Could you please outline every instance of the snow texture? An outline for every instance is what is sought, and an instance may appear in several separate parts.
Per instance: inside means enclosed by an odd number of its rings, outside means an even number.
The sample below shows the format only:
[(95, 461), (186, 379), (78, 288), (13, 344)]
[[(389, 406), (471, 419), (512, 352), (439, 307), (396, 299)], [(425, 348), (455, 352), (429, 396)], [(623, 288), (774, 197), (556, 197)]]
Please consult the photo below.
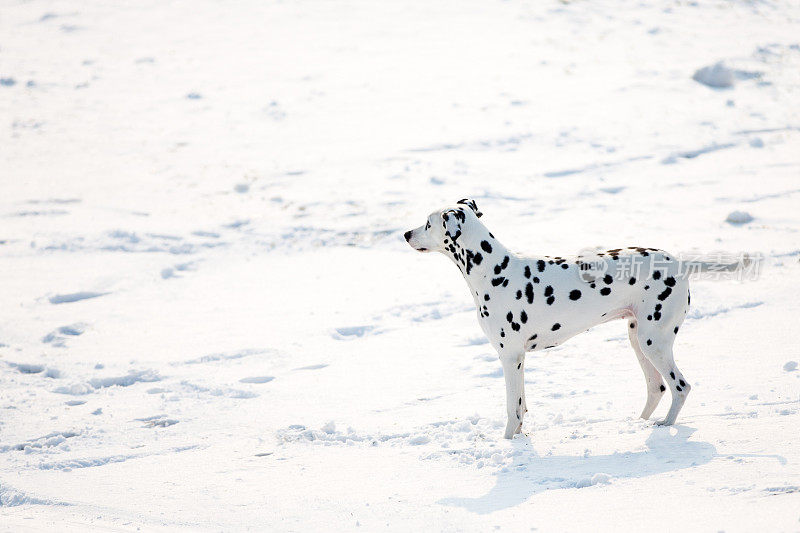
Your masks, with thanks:
[(695, 72), (693, 76), (694, 80), (713, 88), (728, 88), (734, 86), (734, 73), (732, 69), (727, 66), (722, 62), (718, 62), (712, 65), (703, 67)]
[[(36, 0), (4, 3), (0, 20), (0, 519), (0, 531), (565, 531), (796, 531), (800, 525), (800, 374), (797, 370), (800, 200), (800, 7), (794, 3), (734, 0), (701, 2), (454, 1), (432, 2), (307, 1), (85, 2)], [(690, 311), (676, 338), (675, 358), (693, 388), (674, 428), (637, 418), (646, 398), (645, 384), (622, 321), (608, 322), (525, 361), (528, 412), (522, 434), (505, 441), (505, 391), (500, 363), (477, 323), (474, 305), (461, 276), (443, 256), (414, 253), (402, 236), (435, 209), (465, 197), (476, 199), (486, 224), (506, 246), (521, 253), (565, 255), (634, 245), (687, 253), (760, 252), (765, 259), (756, 280), (693, 280)], [(664, 399), (652, 418), (663, 418), (670, 402)]]

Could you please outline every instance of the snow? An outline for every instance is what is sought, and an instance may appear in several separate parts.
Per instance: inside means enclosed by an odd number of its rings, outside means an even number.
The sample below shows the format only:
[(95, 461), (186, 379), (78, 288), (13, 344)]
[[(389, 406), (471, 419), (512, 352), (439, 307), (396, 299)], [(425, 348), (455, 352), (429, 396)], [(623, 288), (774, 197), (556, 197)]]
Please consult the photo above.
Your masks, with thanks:
[(752, 221), (755, 218), (746, 211), (736, 211), (730, 212), (726, 218), (726, 222), (733, 224), (744, 224)]
[(734, 71), (722, 62), (718, 62), (712, 65), (704, 67), (696, 71), (693, 77), (694, 80), (713, 88), (728, 88), (734, 86)]
[[(522, 1), (408, 2), (169, 2), (113, 4), (37, 0), (5, 4), (0, 22), (0, 468), (0, 531), (163, 530), (593, 530), (649, 530), (674, 524), (688, 531), (795, 531), (800, 525), (800, 375), (797, 371), (800, 165), (800, 7), (791, 4), (743, 1), (662, 3)], [(610, 322), (525, 361), (529, 411), (521, 436), (504, 441), (505, 397), (501, 367), (483, 336), (463, 280), (446, 258), (411, 251), (401, 236), (435, 209), (466, 196), (476, 200), (488, 228), (515, 251), (555, 255), (641, 244), (679, 252), (762, 252), (765, 261), (757, 280), (694, 280), (690, 312), (676, 340), (676, 360), (693, 387), (676, 425), (667, 429), (636, 418), (645, 401), (645, 386), (622, 321)], [(714, 90), (692, 78), (698, 70), (718, 64), (729, 70), (731, 86)]]

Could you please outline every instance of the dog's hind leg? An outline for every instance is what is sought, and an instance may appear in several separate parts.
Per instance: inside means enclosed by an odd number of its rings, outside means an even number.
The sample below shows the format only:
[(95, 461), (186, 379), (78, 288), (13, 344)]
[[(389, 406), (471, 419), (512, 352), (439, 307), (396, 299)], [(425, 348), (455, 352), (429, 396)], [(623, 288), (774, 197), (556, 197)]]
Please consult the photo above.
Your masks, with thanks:
[(512, 439), (514, 434), (521, 432), (522, 423), (525, 411), (524, 390), (524, 371), (522, 367), (524, 357), (524, 353), (514, 354), (500, 354), (500, 360), (502, 364), (506, 387), (507, 421), (504, 437), (508, 439)]
[(647, 398), (646, 403), (640, 417), (644, 419), (648, 419), (659, 403), (666, 389), (662, 380), (661, 374), (645, 356), (642, 352), (636, 332), (637, 324), (636, 318), (631, 317), (628, 322), (628, 334), (631, 345), (636, 355), (645, 377), (647, 390)]
[(672, 395), (672, 402), (667, 415), (664, 420), (657, 422), (658, 425), (673, 425), (690, 391), (691, 387), (675, 364), (672, 346), (674, 338), (672, 334), (654, 328), (649, 331), (639, 331), (637, 337), (642, 351), (647, 359), (660, 373), (669, 387)]
[(526, 399), (525, 386), (525, 359), (523, 354), (520, 364), (520, 378), (521, 382), (522, 402), (522, 418), (528, 412)]

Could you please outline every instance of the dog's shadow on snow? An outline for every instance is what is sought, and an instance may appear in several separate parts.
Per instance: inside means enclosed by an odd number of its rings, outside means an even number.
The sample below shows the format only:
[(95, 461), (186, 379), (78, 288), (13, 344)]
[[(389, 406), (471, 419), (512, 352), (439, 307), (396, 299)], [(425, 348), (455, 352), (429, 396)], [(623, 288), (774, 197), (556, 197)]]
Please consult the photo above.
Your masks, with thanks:
[[(696, 430), (687, 426), (675, 425), (678, 434), (672, 435), (668, 428), (655, 427), (646, 441), (647, 451), (583, 457), (579, 456), (540, 456), (533, 450), (528, 437), (516, 437), (513, 442), (516, 453), (513, 463), (498, 473), (495, 485), (487, 494), (476, 498), (456, 497), (443, 498), (437, 502), (442, 505), (462, 507), (477, 514), (487, 514), (521, 504), (537, 493), (547, 490), (583, 487), (604, 482), (605, 473), (613, 479), (640, 478), (705, 464), (718, 456), (715, 447), (707, 442), (687, 440)], [(762, 456), (775, 458), (782, 463), (786, 460), (778, 456)]]

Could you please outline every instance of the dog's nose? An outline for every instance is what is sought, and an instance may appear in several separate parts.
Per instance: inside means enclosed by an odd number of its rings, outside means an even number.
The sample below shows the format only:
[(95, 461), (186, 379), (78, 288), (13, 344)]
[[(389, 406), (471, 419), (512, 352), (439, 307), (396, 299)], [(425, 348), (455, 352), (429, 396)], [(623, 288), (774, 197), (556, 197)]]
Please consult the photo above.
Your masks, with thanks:
[(408, 242), (410, 240), (412, 233), (412, 231), (410, 230), (404, 233), (405, 240)]

